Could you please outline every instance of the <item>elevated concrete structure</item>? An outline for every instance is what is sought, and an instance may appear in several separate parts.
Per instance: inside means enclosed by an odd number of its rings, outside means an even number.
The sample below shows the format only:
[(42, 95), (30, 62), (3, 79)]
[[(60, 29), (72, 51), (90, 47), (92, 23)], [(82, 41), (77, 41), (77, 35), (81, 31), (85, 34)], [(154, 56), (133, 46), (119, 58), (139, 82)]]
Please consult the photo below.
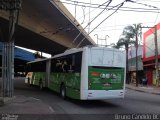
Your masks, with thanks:
[[(82, 42), (81, 47), (86, 45), (90, 45), (95, 44), (92, 39), (88, 36), (86, 32), (83, 31), (82, 33), (75, 42), (72, 47), (71, 45), (74, 39), (83, 29), (80, 25), (69, 12), (63, 5), (59, 0), (22, 0), (22, 9), (19, 14), (19, 19), (18, 24), (19, 24), (16, 29), (15, 40), (15, 45), (21, 46), (27, 48), (36, 50), (52, 54), (53, 55), (62, 52), (68, 48), (73, 47), (76, 47), (81, 40), (85, 37), (86, 39)], [(8, 16), (9, 16), (8, 12), (2, 11), (0, 11), (0, 27), (1, 31), (0, 33), (1, 41), (2, 41), (6, 40), (8, 31)]]

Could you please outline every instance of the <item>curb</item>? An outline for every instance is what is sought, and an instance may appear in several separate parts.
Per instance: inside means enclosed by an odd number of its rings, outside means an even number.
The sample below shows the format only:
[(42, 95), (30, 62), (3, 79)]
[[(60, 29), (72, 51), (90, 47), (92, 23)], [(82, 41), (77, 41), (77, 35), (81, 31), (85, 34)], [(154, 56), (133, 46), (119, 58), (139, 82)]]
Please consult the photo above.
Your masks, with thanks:
[(160, 92), (155, 92), (142, 90), (130, 87), (126, 86), (126, 88), (130, 89), (141, 92), (153, 94), (158, 95), (160, 95)]
[(7, 102), (12, 100), (16, 98), (15, 96), (11, 97), (0, 97), (0, 107), (6, 104)]

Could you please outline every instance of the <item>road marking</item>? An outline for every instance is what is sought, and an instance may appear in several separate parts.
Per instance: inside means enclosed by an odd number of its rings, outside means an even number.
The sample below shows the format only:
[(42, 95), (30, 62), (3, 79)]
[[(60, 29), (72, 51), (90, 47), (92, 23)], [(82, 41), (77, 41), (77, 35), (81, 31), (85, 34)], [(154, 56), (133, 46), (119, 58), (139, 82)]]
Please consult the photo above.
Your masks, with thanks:
[(50, 106), (49, 107), (50, 110), (53, 114), (55, 112), (53, 108)]

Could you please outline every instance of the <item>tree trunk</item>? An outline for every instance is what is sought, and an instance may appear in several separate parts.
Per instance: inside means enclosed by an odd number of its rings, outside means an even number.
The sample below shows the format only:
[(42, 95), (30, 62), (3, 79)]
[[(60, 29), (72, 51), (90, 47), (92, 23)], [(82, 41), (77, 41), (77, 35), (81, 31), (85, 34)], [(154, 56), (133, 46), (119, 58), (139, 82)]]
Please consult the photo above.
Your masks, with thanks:
[(129, 44), (125, 45), (126, 53), (126, 83), (129, 84), (129, 79), (128, 66), (128, 45)]

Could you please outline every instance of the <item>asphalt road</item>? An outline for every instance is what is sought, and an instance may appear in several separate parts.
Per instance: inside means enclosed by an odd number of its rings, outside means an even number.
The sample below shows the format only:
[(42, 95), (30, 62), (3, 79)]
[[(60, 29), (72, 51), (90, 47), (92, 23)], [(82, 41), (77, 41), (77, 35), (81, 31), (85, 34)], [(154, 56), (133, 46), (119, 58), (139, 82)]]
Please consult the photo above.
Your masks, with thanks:
[[(118, 99), (102, 100), (84, 101), (69, 99), (63, 100), (59, 95), (54, 92), (47, 90), (40, 91), (37, 87), (26, 85), (22, 79), (18, 79), (16, 80), (15, 81), (15, 95), (18, 99), (18, 97), (22, 97), (23, 99), (28, 98), (32, 99), (32, 105), (33, 109), (32, 110), (28, 109), (28, 115), (31, 114), (34, 116), (34, 114), (46, 114), (53, 115), (51, 114), (57, 115), (62, 119), (77, 119), (75, 120), (82, 119), (94, 119), (98, 120), (101, 119), (117, 119), (124, 116), (116, 116), (120, 114), (126, 115), (128, 115), (124, 117), (131, 117), (131, 113), (133, 116), (133, 114), (156, 115), (160, 113), (160, 95), (157, 95), (151, 94), (135, 91), (128, 89), (126, 89), (126, 95), (124, 99)], [(0, 113), (6, 112), (10, 109), (6, 107), (0, 107)], [(19, 114), (17, 113), (19, 112), (23, 114), (26, 114), (25, 112), (23, 113), (22, 110), (15, 109), (15, 113)], [(35, 109), (36, 107), (41, 106), (43, 107)], [(160, 116), (158, 116), (157, 119), (160, 119)], [(13, 108), (16, 105), (14, 104), (15, 105), (11, 107)], [(35, 101), (39, 101), (40, 102), (35, 102)], [(29, 107), (29, 104), (25, 104), (28, 105)], [(41, 117), (42, 118), (45, 116)]]

